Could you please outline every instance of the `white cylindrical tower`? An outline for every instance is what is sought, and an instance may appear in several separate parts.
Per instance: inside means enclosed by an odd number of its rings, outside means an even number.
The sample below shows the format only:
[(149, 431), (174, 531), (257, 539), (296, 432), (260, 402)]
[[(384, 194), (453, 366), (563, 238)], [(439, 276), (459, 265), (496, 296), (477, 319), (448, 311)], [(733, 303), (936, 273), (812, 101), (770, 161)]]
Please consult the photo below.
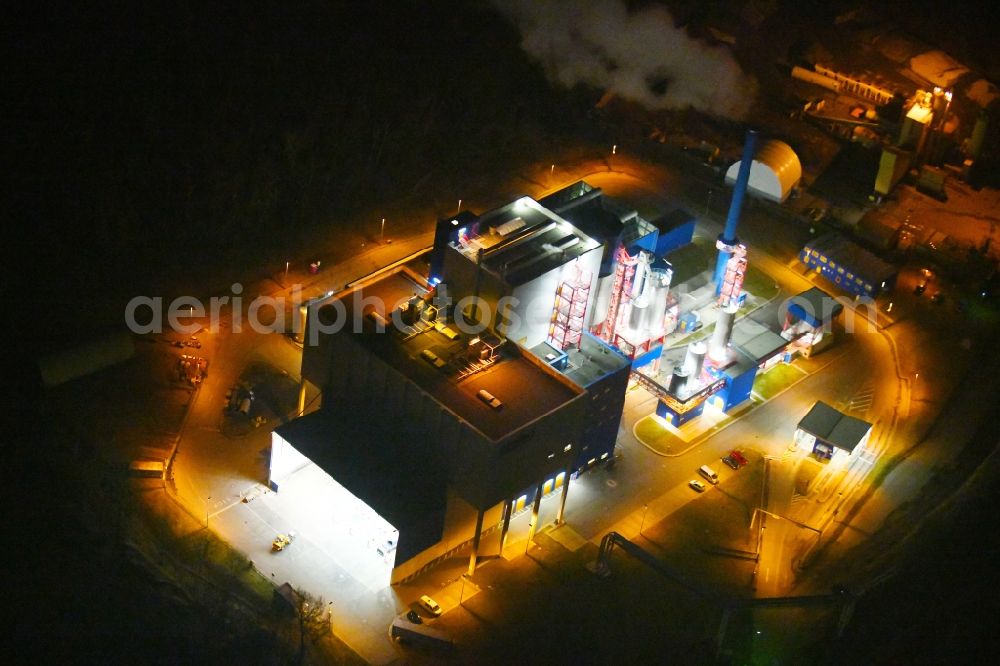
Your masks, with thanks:
[(704, 341), (698, 341), (688, 345), (684, 364), (684, 368), (689, 376), (689, 381), (698, 382), (702, 374), (707, 347)]
[(648, 305), (646, 309), (645, 328), (655, 333), (663, 330), (666, 313), (671, 275), (669, 271), (662, 269), (651, 269), (650, 274), (648, 296)]
[(644, 329), (644, 323), (646, 319), (646, 313), (649, 308), (644, 296), (641, 296), (631, 303), (631, 308), (629, 318), (629, 327), (633, 330), (640, 331)]
[(728, 347), (731, 337), (733, 324), (739, 306), (731, 305), (719, 310), (718, 316), (712, 338), (709, 347), (709, 355), (712, 360), (718, 362), (724, 361), (727, 357), (728, 353)]

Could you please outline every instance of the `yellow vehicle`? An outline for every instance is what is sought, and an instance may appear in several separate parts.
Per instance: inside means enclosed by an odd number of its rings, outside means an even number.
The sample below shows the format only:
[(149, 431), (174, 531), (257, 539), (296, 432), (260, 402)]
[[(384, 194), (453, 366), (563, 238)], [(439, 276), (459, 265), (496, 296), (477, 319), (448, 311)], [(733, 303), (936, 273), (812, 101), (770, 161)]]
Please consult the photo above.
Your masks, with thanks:
[(272, 549), (275, 551), (283, 551), (294, 539), (295, 535), (294, 531), (287, 534), (278, 534), (272, 543)]

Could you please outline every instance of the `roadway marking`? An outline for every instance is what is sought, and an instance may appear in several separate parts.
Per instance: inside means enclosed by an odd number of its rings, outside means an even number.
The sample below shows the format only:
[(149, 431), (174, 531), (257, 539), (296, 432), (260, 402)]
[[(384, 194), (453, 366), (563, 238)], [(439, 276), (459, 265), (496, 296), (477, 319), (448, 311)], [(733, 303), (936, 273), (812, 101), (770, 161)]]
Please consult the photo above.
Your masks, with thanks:
[(858, 457), (858, 462), (870, 465), (874, 464), (878, 456), (874, 453), (863, 453)]
[(866, 412), (872, 405), (874, 397), (874, 386), (870, 384), (866, 384), (849, 399), (847, 407), (847, 411), (851, 411)]

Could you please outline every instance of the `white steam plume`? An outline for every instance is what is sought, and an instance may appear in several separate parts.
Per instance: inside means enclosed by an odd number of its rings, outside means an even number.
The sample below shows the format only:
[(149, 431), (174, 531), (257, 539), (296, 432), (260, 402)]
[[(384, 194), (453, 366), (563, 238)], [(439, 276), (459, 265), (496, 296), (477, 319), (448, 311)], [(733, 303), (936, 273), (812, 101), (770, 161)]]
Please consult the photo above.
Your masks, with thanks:
[(739, 118), (746, 113), (757, 91), (756, 81), (744, 73), (728, 51), (688, 37), (683, 29), (675, 28), (672, 16), (665, 8), (647, 7), (631, 13), (622, 0), (496, 0), (495, 4), (520, 30), (525, 51), (544, 65), (550, 78), (567, 87), (582, 83), (612, 91), (617, 95), (654, 109), (691, 107), (711, 114)]

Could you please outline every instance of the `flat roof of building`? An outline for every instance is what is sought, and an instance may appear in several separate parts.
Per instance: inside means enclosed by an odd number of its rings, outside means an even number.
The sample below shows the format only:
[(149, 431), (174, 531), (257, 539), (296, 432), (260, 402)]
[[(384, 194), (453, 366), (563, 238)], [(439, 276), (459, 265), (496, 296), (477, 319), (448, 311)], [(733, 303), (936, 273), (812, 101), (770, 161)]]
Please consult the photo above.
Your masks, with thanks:
[(561, 207), (557, 208), (558, 213), (584, 232), (592, 237), (602, 239), (610, 239), (618, 237), (622, 234), (624, 227), (620, 211), (605, 205), (607, 201), (603, 196), (600, 189), (595, 189), (590, 192), (586, 198), (582, 197), (577, 202), (571, 201)]
[(483, 214), (477, 221), (477, 232), (465, 242), (453, 245), (471, 261), (477, 261), (478, 251), (482, 250), (482, 267), (506, 283), (517, 286), (526, 283), (600, 246), (598, 242), (567, 221), (529, 197), (522, 197), (506, 205)]
[[(658, 230), (653, 224), (636, 214), (632, 217), (624, 222), (624, 228), (622, 234), (622, 244), (627, 248), (632, 249), (637, 245), (650, 249), (658, 234)], [(642, 241), (647, 241), (647, 245), (641, 245)]]
[(696, 221), (696, 217), (686, 210), (681, 208), (677, 208), (652, 220), (651, 223), (662, 233), (667, 233), (683, 225)]
[[(380, 333), (376, 331), (375, 323), (363, 316), (355, 316), (354, 310), (365, 303), (384, 303), (383, 315), (391, 322), (393, 309), (415, 296), (425, 297), (429, 290), (418, 282), (421, 278), (407, 270), (400, 268), (363, 283), (341, 296), (350, 322), (361, 321), (361, 329), (357, 334), (363, 345), (432, 396), (441, 404), (491, 439), (496, 441), (579, 396), (584, 391), (512, 342), (504, 342), (496, 353), (497, 361), (487, 365), (481, 362), (477, 354), (470, 352), (470, 342), (477, 336), (462, 334), (457, 324), (449, 324), (447, 331), (438, 330), (426, 320), (400, 331), (391, 323)], [(489, 406), (476, 395), (483, 389), (501, 401), (502, 405), (498, 410)], [(422, 354), (426, 349), (443, 362), (443, 367), (437, 367)]]
[[(588, 333), (581, 335), (580, 348), (572, 347), (564, 351), (568, 357), (568, 363), (566, 369), (561, 372), (578, 385), (585, 388), (602, 378), (610, 374), (630, 365), (631, 361), (623, 354)], [(529, 350), (543, 361), (549, 353), (559, 354), (559, 350), (547, 342), (543, 342)]]
[(544, 207), (557, 212), (562, 208), (566, 207), (583, 199), (588, 195), (592, 197), (601, 197), (601, 188), (595, 188), (584, 180), (579, 180), (558, 190), (552, 192), (538, 200)]
[(820, 256), (849, 268), (855, 273), (866, 278), (877, 285), (895, 275), (898, 271), (895, 266), (884, 261), (847, 238), (835, 232), (831, 232), (812, 240), (804, 246), (803, 251), (818, 252)]
[[(778, 311), (778, 305), (762, 307), (763, 312), (755, 312), (748, 316), (743, 316), (734, 322), (726, 357), (719, 365), (723, 373), (730, 377), (739, 377), (752, 368), (780, 353), (790, 342), (756, 317), (766, 319)], [(652, 379), (666, 386), (669, 382), (669, 378), (675, 366), (683, 365), (689, 343), (663, 350), (659, 373)], [(709, 343), (711, 335), (703, 337), (704, 342)], [(695, 392), (695, 388), (685, 394)]]
[(788, 302), (788, 311), (794, 316), (804, 321), (814, 328), (819, 328), (829, 323), (829, 320), (838, 315), (843, 309), (843, 304), (818, 287), (813, 287), (792, 297)]
[(760, 363), (772, 357), (788, 345), (788, 341), (779, 334), (768, 327), (748, 317), (744, 317), (734, 324), (731, 339), (732, 345), (748, 357), (755, 363)]
[(801, 430), (809, 433), (821, 440), (841, 449), (851, 452), (872, 428), (872, 424), (857, 418), (842, 413), (831, 406), (821, 401), (817, 401), (807, 414), (801, 419), (797, 426)]

